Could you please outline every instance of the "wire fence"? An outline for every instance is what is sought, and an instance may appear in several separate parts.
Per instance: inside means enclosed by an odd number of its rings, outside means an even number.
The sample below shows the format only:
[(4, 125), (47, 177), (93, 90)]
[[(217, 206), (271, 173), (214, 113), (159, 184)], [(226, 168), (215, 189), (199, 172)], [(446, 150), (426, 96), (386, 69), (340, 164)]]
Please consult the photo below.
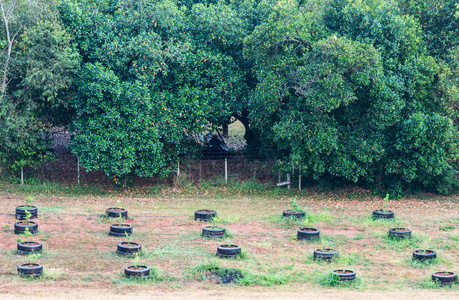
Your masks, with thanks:
[[(225, 184), (230, 184), (236, 182), (240, 182), (253, 180), (261, 184), (274, 184), (281, 181), (285, 181), (287, 174), (280, 174), (275, 167), (277, 160), (249, 157), (242, 155), (236, 155), (224, 157), (209, 157), (197, 158), (183, 157), (177, 162), (176, 171), (165, 178), (160, 178), (159, 176), (130, 178), (130, 182), (136, 185), (172, 184), (179, 180), (194, 184), (204, 181), (220, 181)], [(67, 184), (79, 184), (86, 185), (91, 184), (112, 185), (113, 181), (100, 170), (88, 171), (80, 165), (77, 158), (67, 151), (59, 154), (55, 160), (44, 162), (40, 168), (36, 168), (24, 167), (24, 183), (52, 182)]]
[[(252, 145), (248, 150), (245, 141), (237, 140), (227, 141), (229, 150), (224, 151), (220, 148), (208, 150), (209, 148), (203, 150), (200, 156), (185, 156), (180, 158), (176, 167), (176, 172), (172, 172), (167, 178), (160, 178), (159, 176), (130, 178), (128, 184), (142, 185), (173, 184), (179, 180), (189, 183), (198, 183), (202, 181), (220, 181), (227, 184), (252, 180), (262, 184), (275, 184), (286, 180), (287, 173), (280, 174), (276, 167), (277, 158), (263, 145)], [(24, 178), (24, 183), (38, 183), (43, 182), (86, 185), (97, 184), (111, 186), (114, 182), (100, 170), (89, 171), (82, 167), (77, 158), (66, 148), (70, 141), (70, 134), (65, 129), (59, 128), (52, 135), (53, 144), (52, 149), (55, 155), (55, 159), (42, 163), (40, 168), (24, 167), (23, 173), (17, 174), (17, 178)], [(293, 169), (292, 175), (296, 173)]]

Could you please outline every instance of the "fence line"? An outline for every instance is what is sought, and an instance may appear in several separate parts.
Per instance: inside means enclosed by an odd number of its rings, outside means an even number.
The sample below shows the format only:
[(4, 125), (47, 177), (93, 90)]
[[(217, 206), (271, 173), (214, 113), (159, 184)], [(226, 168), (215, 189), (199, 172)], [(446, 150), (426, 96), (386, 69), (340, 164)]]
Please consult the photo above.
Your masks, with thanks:
[[(203, 180), (218, 180), (219, 177), (226, 186), (232, 181), (241, 181), (254, 180), (262, 184), (266, 184), (279, 183), (286, 178), (286, 175), (274, 170), (275, 160), (256, 160), (252, 159), (248, 160), (241, 157), (226, 157), (223, 159), (190, 159), (182, 158), (177, 163), (177, 170), (167, 178), (162, 179), (157, 176), (149, 177), (139, 177), (131, 180), (137, 185), (151, 185), (164, 183), (173, 184), (176, 178), (182, 178), (194, 183), (197, 183)], [(43, 181), (56, 182), (68, 184), (112, 184), (112, 180), (99, 170), (88, 172), (80, 164), (79, 159), (71, 155), (53, 161), (49, 161), (44, 163), (41, 168), (34, 169), (29, 167), (24, 167), (24, 171), (20, 179), (27, 183), (33, 183), (33, 181)], [(291, 183), (291, 178), (286, 180)], [(298, 188), (301, 189), (301, 181)]]

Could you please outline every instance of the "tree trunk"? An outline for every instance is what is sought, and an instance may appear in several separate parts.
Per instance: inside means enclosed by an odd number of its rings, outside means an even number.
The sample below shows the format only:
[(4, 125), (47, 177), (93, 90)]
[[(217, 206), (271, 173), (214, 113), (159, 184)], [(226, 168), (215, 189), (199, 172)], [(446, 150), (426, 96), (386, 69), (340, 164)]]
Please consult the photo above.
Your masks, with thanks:
[(229, 135), (228, 128), (228, 124), (226, 123), (225, 122), (222, 126), (222, 137), (224, 138), (228, 138), (228, 133)]

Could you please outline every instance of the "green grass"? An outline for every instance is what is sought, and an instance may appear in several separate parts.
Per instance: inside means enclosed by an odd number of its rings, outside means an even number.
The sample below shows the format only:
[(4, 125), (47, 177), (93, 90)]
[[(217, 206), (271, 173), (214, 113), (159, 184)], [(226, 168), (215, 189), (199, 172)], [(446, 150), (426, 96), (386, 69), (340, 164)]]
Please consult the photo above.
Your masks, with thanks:
[(271, 223), (275, 223), (281, 228), (289, 229), (293, 228), (302, 227), (309, 227), (319, 222), (329, 222), (334, 218), (327, 212), (321, 212), (316, 214), (308, 213), (306, 214), (305, 218), (288, 217), (283, 217), (282, 213), (268, 216), (267, 218)]
[(67, 185), (58, 183), (54, 183), (47, 181), (42, 182), (35, 182), (28, 184), (5, 184), (5, 192), (12, 193), (30, 195), (42, 194), (43, 195), (68, 196), (72, 197), (90, 195), (105, 196), (110, 193), (98, 185)]
[(316, 283), (322, 286), (340, 288), (362, 289), (363, 289), (363, 285), (361, 280), (357, 275), (355, 280), (349, 281), (341, 281), (339, 277), (331, 272), (329, 272), (321, 274), (315, 274), (315, 279)]
[(162, 243), (156, 246), (152, 247), (154, 250), (143, 250), (143, 257), (148, 260), (162, 259), (166, 258), (181, 259), (190, 259), (196, 257), (209, 257), (214, 255), (214, 253), (208, 253), (204, 247), (200, 246), (198, 247), (189, 245), (185, 245), (181, 244), (177, 240), (170, 243)]
[(131, 276), (127, 277), (123, 274), (111, 282), (114, 284), (125, 284), (130, 285), (149, 284), (163, 282), (169, 282), (177, 280), (173, 277), (169, 276), (165, 276), (161, 270), (157, 267), (151, 267), (150, 265), (150, 273), (148, 277), (141, 277)]
[(444, 226), (440, 227), (440, 230), (445, 231), (453, 230), (457, 228), (456, 227), (451, 225), (446, 225), (448, 226)]
[(279, 272), (259, 273), (255, 273), (248, 269), (228, 268), (222, 267), (219, 263), (215, 262), (205, 262), (207, 263), (202, 263), (192, 268), (189, 272), (192, 276), (197, 276), (198, 279), (202, 281), (206, 279), (206, 274), (209, 272), (213, 272), (217, 274), (222, 277), (229, 274), (236, 274), (235, 283), (240, 285), (247, 286), (265, 286), (282, 285), (287, 284), (290, 280), (290, 275)]

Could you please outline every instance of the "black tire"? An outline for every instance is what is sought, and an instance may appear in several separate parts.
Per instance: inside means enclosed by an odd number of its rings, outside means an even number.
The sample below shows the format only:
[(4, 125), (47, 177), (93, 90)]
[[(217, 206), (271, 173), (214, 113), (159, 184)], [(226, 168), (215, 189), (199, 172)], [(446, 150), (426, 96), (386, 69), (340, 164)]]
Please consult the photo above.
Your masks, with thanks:
[(144, 278), (149, 276), (150, 272), (150, 267), (146, 266), (129, 266), (125, 268), (124, 272), (126, 277), (140, 277)]
[(320, 234), (320, 232), (318, 229), (312, 228), (302, 228), (297, 230), (297, 239), (300, 240), (310, 240), (314, 238), (319, 238)]
[(217, 247), (217, 253), (218, 255), (229, 256), (236, 256), (241, 253), (241, 247), (240, 247), (236, 245), (221, 245)]
[(457, 274), (453, 272), (447, 272), (443, 271), (445, 272), (437, 272), (432, 274), (432, 280), (437, 282), (441, 285), (451, 285), (455, 283), (457, 283)]
[(30, 221), (29, 222), (25, 221), (19, 221), (14, 224), (14, 233), (17, 234), (24, 234), (26, 230), (27, 227), (32, 235), (38, 233), (38, 225), (36, 222)]
[(202, 229), (202, 235), (203, 237), (214, 238), (223, 238), (225, 234), (225, 229), (223, 228), (212, 228), (212, 226), (207, 226)]
[(126, 236), (126, 234), (129, 236), (131, 236), (133, 231), (133, 226), (129, 224), (111, 224), (110, 227), (109, 235), (114, 236)]
[(25, 263), (27, 264), (22, 264), (17, 266), (18, 274), (21, 276), (31, 276), (35, 278), (41, 276), (43, 272), (43, 267), (41, 264), (35, 263)]
[(303, 212), (296, 212), (288, 210), (284, 211), (283, 212), (283, 217), (293, 217), (298, 219), (303, 218), (305, 218), (305, 212), (301, 211)]
[(356, 276), (356, 272), (355, 272), (351, 270), (335, 270), (331, 272), (333, 274), (337, 276), (338, 276), (341, 281), (348, 281), (355, 280)]
[(374, 219), (393, 219), (394, 217), (394, 212), (390, 211), (385, 212), (382, 210), (374, 210), (372, 215)]
[(30, 218), (30, 219), (34, 219), (38, 217), (38, 208), (35, 206), (24, 205), (16, 207), (16, 218), (20, 220), (22, 220), (26, 219), (26, 211), (29, 211), (31, 215)]
[(339, 255), (339, 253), (337, 250), (331, 249), (316, 249), (318, 250), (314, 250), (314, 260), (324, 260), (330, 262), (331, 262), (332, 259), (336, 259)]
[(27, 255), (33, 252), (35, 252), (40, 253), (42, 250), (42, 244), (37, 242), (30, 241), (28, 242), (21, 242), (17, 243), (17, 253), (21, 255)]
[(129, 218), (128, 217), (128, 212), (126, 209), (122, 208), (112, 207), (114, 208), (110, 208), (106, 209), (105, 213), (107, 217), (112, 218), (119, 218), (121, 213), (121, 217), (125, 219)]
[(398, 238), (400, 239), (411, 238), (411, 230), (404, 228), (392, 228), (394, 229), (389, 229), (389, 237), (392, 238)]
[(194, 218), (195, 216), (195, 220), (206, 221), (211, 221), (217, 215), (215, 210), (211, 210), (203, 209), (201, 210), (199, 210), (195, 211)]
[(136, 253), (137, 252), (141, 251), (142, 247), (141, 244), (132, 242), (121, 242), (117, 244), (117, 248), (116, 253), (120, 254), (121, 255), (132, 255)]
[(413, 250), (413, 255), (412, 259), (415, 260), (423, 261), (433, 259), (437, 258), (436, 257), (436, 252), (432, 250), (415, 250), (414, 252)]

